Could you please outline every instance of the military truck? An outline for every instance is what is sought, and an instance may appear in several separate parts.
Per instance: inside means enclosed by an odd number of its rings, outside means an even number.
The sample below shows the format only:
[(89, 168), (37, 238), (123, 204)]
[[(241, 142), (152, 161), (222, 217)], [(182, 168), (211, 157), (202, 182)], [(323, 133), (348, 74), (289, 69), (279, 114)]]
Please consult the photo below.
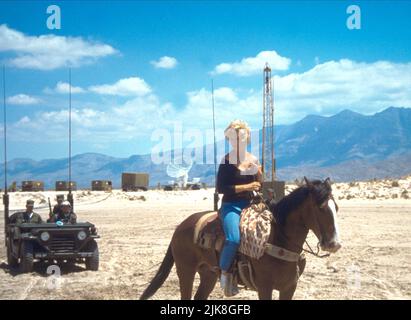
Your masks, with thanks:
[(112, 181), (106, 180), (93, 180), (91, 183), (91, 190), (94, 191), (106, 191), (108, 192), (112, 191)]
[(69, 184), (69, 181), (56, 181), (55, 184), (55, 191), (69, 191), (70, 188), (73, 191), (77, 190), (77, 185), (75, 181), (71, 181)]
[(173, 181), (168, 181), (168, 182), (163, 188), (164, 191), (171, 191), (178, 190), (179, 188), (178, 182), (177, 184), (176, 182), (172, 180)]
[(192, 181), (188, 181), (185, 188), (187, 190), (200, 190), (201, 188), (200, 178), (193, 178)]
[(122, 190), (126, 192), (129, 191), (136, 191), (140, 190), (147, 191), (149, 184), (149, 174), (147, 173), (122, 173)]
[(44, 182), (40, 181), (22, 181), (22, 191), (25, 192), (33, 192), (44, 191)]
[(6, 244), (8, 265), (15, 268), (19, 268), (20, 272), (25, 273), (33, 271), (33, 264), (35, 260), (54, 262), (61, 263), (65, 261), (71, 263), (80, 262), (84, 262), (87, 270), (97, 271), (99, 267), (99, 253), (96, 239), (99, 238), (96, 228), (93, 224), (86, 222), (87, 223), (65, 224), (61, 225), (53, 223), (33, 224), (29, 223), (15, 224), (9, 224), (5, 227), (6, 235)]

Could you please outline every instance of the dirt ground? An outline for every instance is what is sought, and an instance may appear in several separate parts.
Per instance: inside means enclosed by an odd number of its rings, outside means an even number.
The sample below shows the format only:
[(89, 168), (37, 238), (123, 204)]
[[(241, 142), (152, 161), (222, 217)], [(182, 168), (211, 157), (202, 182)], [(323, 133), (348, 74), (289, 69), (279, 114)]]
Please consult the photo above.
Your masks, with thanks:
[[(0, 223), (0, 299), (137, 299), (153, 276), (163, 258), (175, 227), (186, 217), (192, 213), (212, 209), (213, 189), (193, 191), (154, 191), (130, 193), (126, 194), (116, 190), (112, 193), (79, 191), (75, 192), (76, 212), (80, 221), (89, 221), (95, 224), (101, 237), (99, 241), (100, 257), (100, 270), (96, 272), (86, 271), (82, 264), (72, 268), (62, 266), (62, 273), (59, 278), (47, 276), (46, 265), (37, 263), (32, 274), (20, 274), (8, 269), (6, 261), (6, 251), (4, 245), (3, 218)], [(327, 258), (321, 259), (308, 255), (306, 269), (299, 282), (294, 299), (411, 299), (411, 199), (397, 199), (342, 199), (337, 201), (340, 207), (338, 214), (340, 231), (343, 247), (339, 252)], [(11, 209), (24, 208), (25, 198), (36, 198), (37, 211), (45, 218), (49, 212), (45, 200), (49, 197), (54, 198), (55, 192), (42, 193), (11, 193)], [(174, 267), (169, 277), (153, 298), (158, 299), (179, 299), (178, 279)], [(243, 290), (235, 299), (257, 299), (257, 293)], [(217, 285), (210, 298), (215, 299), (225, 299), (220, 288)], [(314, 236), (310, 234), (309, 241), (314, 246), (317, 242)], [(278, 298), (278, 294), (275, 290), (273, 298)]]

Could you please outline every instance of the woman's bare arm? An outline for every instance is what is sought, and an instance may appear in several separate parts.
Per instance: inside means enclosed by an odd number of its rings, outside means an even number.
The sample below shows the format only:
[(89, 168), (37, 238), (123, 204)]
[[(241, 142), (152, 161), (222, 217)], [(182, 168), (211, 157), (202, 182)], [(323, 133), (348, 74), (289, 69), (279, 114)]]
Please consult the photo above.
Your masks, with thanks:
[(257, 181), (246, 184), (240, 185), (234, 185), (235, 193), (238, 193), (246, 191), (258, 191), (261, 187), (261, 186), (260, 182)]

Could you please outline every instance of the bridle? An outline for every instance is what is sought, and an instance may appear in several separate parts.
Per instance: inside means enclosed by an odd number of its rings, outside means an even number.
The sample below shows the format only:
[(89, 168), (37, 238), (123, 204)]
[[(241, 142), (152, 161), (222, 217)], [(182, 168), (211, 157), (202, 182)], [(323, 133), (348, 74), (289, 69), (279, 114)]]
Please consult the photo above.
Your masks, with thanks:
[[(272, 221), (278, 225), (277, 231), (278, 229), (280, 233), (280, 237), (281, 237), (287, 242), (302, 251), (310, 254), (313, 255), (318, 258), (324, 258), (330, 256), (330, 253), (323, 254), (319, 254), (320, 250), (320, 241), (318, 241), (317, 245), (317, 249), (315, 252), (309, 244), (307, 240), (304, 241), (308, 248), (308, 250), (290, 240), (285, 234), (283, 229), (277, 221), (278, 220), (276, 216), (277, 214), (276, 212), (272, 212), (272, 213), (274, 217), (274, 221)], [(270, 211), (263, 198), (261, 193), (259, 192), (253, 192), (255, 198), (259, 198), (260, 201), (265, 205), (266, 209)], [(330, 192), (330, 194), (327, 198), (319, 207), (322, 209), (327, 205), (329, 200), (333, 200), (335, 204), (335, 202), (334, 198)], [(318, 225), (318, 218), (315, 214), (315, 218)]]
[[(317, 250), (315, 253), (312, 249), (309, 244), (307, 240), (305, 240), (305, 242), (310, 250), (308, 251), (303, 248), (301, 249), (319, 258), (322, 258), (330, 256), (330, 253), (323, 254), (321, 255), (319, 254), (320, 250), (320, 241), (317, 242)], [(331, 192), (328, 197), (322, 203), (319, 207), (320, 209), (324, 209), (328, 204), (329, 200), (332, 200), (336, 206), (335, 200)], [(315, 215), (315, 219), (318, 226), (321, 228), (320, 225), (318, 221), (318, 217), (319, 216)]]

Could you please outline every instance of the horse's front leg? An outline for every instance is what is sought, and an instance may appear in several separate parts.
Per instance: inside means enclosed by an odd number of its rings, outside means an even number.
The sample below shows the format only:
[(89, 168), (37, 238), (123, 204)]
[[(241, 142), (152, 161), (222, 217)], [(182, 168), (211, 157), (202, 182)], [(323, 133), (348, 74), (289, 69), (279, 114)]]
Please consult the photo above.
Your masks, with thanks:
[(292, 300), (292, 298), (295, 292), (297, 285), (297, 283), (296, 283), (290, 287), (289, 288), (285, 290), (281, 290), (279, 295), (279, 299), (282, 300)]
[(304, 258), (305, 259), (300, 259), (298, 262), (298, 277), (300, 277), (303, 273), (305, 269), (306, 263), (306, 259)]
[(273, 287), (270, 285), (263, 285), (258, 287), (258, 296), (260, 300), (272, 300), (272, 295)]

